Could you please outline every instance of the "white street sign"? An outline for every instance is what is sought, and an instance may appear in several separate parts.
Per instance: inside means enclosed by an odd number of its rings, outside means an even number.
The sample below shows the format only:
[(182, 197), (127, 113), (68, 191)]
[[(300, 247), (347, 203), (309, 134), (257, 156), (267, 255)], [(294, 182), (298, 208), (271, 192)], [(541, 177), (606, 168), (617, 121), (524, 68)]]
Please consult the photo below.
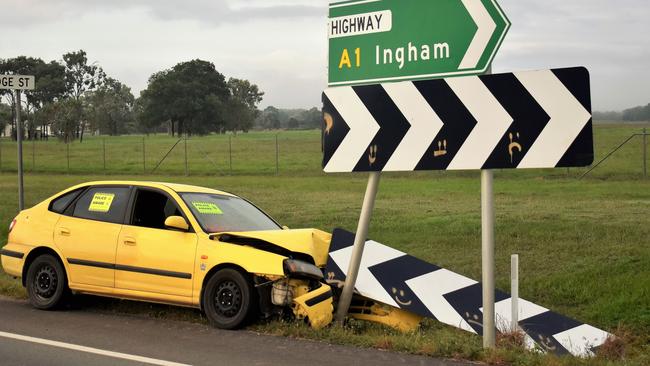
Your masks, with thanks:
[(0, 75), (0, 89), (15, 90), (33, 90), (35, 87), (35, 77), (30, 75), (31, 76), (21, 75)]

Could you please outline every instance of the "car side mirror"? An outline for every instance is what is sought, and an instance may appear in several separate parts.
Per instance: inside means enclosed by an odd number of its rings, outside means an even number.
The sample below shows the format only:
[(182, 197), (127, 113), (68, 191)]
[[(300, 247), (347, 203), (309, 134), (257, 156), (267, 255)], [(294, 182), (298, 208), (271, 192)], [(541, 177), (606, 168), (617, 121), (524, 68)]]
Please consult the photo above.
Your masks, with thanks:
[(287, 226), (285, 225), (281, 227), (283, 228), (281, 229), (285, 230), (289, 230), (290, 228)]
[(168, 217), (167, 217), (164, 224), (166, 228), (176, 229), (182, 231), (189, 231), (189, 226), (187, 222), (183, 217), (179, 216), (170, 216)]

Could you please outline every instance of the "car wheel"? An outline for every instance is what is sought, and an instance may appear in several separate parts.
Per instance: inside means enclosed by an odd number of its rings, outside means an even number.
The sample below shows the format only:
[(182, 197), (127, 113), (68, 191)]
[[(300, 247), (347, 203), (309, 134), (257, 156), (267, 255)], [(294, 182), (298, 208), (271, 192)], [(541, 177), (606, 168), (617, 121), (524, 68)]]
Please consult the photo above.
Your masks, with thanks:
[(244, 324), (251, 314), (254, 308), (253, 303), (253, 287), (250, 280), (243, 274), (237, 270), (228, 268), (220, 270), (211, 277), (206, 285), (203, 300), (203, 308), (210, 323), (217, 328), (226, 329), (233, 329), (240, 328)]
[(57, 307), (63, 303), (64, 296), (67, 292), (67, 279), (65, 271), (62, 265), (56, 258), (51, 255), (41, 255), (34, 260), (28, 268), (26, 284), (29, 300), (32, 305), (36, 308), (44, 310), (49, 310)]

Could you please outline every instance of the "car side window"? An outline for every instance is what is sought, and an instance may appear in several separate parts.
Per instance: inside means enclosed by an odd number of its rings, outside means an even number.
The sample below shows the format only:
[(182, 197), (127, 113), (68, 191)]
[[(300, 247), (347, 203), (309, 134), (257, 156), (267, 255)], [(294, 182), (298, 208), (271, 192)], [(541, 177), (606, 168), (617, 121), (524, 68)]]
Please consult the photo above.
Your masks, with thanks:
[(51, 201), (49, 208), (49, 210), (56, 213), (63, 214), (67, 207), (85, 188), (81, 188), (64, 194), (58, 197)]
[(166, 229), (164, 224), (167, 217), (172, 216), (182, 216), (181, 211), (173, 200), (163, 193), (151, 190), (139, 189), (133, 206), (133, 214), (131, 220), (131, 225), (159, 229)]
[(130, 188), (126, 187), (91, 187), (76, 201), (72, 216), (80, 218), (115, 223), (123, 223), (124, 217), (129, 198)]

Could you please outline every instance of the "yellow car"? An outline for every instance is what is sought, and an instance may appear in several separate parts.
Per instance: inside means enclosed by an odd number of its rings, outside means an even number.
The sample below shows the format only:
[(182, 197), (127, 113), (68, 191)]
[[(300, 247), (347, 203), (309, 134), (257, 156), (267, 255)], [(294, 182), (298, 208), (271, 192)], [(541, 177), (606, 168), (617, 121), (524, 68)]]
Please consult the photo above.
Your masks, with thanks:
[(67, 189), (20, 213), (11, 223), (7, 243), (0, 252), (2, 265), (7, 274), (21, 278), (33, 306), (40, 309), (53, 309), (63, 303), (68, 293), (82, 293), (200, 308), (214, 326), (227, 329), (238, 328), (251, 319), (291, 313), (299, 319), (306, 319), (315, 328), (331, 323), (333, 307), (332, 291), (323, 278), (331, 235), (315, 229), (290, 230), (283, 227), (247, 200), (226, 192), (186, 185), (148, 182), (105, 181), (86, 183)]

